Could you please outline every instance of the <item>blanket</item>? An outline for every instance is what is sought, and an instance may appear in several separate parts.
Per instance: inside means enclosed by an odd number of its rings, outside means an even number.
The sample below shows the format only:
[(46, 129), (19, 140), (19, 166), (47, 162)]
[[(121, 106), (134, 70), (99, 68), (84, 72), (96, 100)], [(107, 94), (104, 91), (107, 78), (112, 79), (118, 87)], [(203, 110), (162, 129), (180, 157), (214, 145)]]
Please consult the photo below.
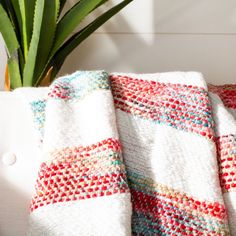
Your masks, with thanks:
[(236, 124), (235, 120), (236, 98), (236, 85), (219, 86), (207, 85), (200, 73), (194, 72), (176, 72), (149, 74), (130, 74), (114, 73), (109, 75), (104, 71), (79, 71), (75, 73), (59, 78), (49, 88), (25, 88), (16, 90), (26, 98), (35, 124), (36, 132), (42, 152), (35, 192), (30, 205), (30, 214), (29, 235), (36, 236), (74, 236), (113, 236), (146, 235), (236, 235)]

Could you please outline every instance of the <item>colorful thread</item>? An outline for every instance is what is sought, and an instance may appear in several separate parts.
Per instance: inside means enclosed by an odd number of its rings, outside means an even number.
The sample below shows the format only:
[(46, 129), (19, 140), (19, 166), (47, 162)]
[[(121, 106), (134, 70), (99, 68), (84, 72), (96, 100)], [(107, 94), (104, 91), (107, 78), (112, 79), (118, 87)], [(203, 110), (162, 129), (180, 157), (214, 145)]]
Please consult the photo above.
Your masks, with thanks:
[(31, 211), (43, 206), (60, 202), (74, 201), (97, 197), (113, 195), (119, 193), (125, 193), (129, 192), (126, 177), (125, 169), (120, 152), (120, 143), (116, 140), (111, 138), (92, 145), (84, 147), (65, 148), (65, 149), (51, 153), (53, 160), (51, 161), (42, 163), (40, 168), (39, 175), (36, 186), (36, 194), (33, 198), (31, 205)]
[(227, 219), (226, 211), (224, 206), (216, 202), (199, 201), (184, 193), (181, 193), (161, 184), (154, 183), (153, 180), (132, 172), (128, 172), (128, 180), (131, 191), (133, 207), (133, 212), (132, 227), (134, 235), (224, 235), (228, 234), (226, 225)]
[(211, 107), (207, 92), (203, 89), (196, 86), (175, 84), (160, 83), (152, 81), (130, 78), (126, 76), (111, 75), (110, 77), (112, 86), (112, 90), (114, 98), (115, 108), (145, 119), (149, 119), (156, 123), (162, 123), (170, 126), (174, 128), (198, 134), (213, 140), (214, 133), (213, 129), (214, 123), (212, 117)]
[(222, 136), (217, 138), (216, 141), (217, 150), (218, 154), (218, 158), (220, 173), (219, 173), (221, 184), (222, 190), (225, 192), (236, 191), (236, 136), (234, 135), (225, 135), (227, 136)]

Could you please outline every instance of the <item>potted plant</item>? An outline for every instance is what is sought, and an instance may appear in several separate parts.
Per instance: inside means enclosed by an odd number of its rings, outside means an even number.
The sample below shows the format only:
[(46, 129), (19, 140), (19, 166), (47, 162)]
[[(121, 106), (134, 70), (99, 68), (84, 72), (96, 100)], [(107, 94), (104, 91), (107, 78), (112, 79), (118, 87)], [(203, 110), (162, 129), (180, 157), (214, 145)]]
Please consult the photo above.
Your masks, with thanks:
[[(49, 82), (53, 81), (67, 56), (84, 40), (109, 19), (133, 0), (123, 0), (118, 4), (113, 4), (112, 8), (105, 11), (102, 7), (103, 13), (78, 31), (74, 33), (77, 28), (80, 24), (88, 15), (101, 6), (110, 1), (106, 0), (78, 0), (71, 9), (64, 14), (63, 8), (67, 1), (65, 0), (0, 0), (0, 31), (3, 37), (7, 51), (8, 61), (6, 69), (6, 78), (5, 80), (6, 90), (12, 90), (24, 86), (36, 87)], [(14, 206), (15, 212), (24, 212), (18, 215), (6, 216), (2, 224), (4, 225), (3, 232), (10, 235), (25, 235), (26, 233), (28, 214), (28, 204), (31, 194), (29, 190), (33, 189), (34, 175), (37, 171), (28, 168), (36, 165), (38, 152), (37, 145), (33, 137), (33, 125), (29, 125), (31, 121), (30, 115), (27, 111), (28, 107), (16, 93), (0, 92), (0, 106), (1, 110), (0, 121), (0, 166), (2, 171), (0, 175), (0, 183), (1, 187), (0, 191), (4, 193), (3, 199), (6, 206)], [(10, 222), (14, 222), (16, 217), (19, 227), (8, 227)], [(4, 154), (10, 154), (10, 158), (4, 161)], [(11, 157), (15, 157), (14, 161)]]
[(95, 10), (110, 1), (108, 0), (83, 0), (77, 1), (64, 15), (62, 12), (67, 0), (0, 0), (0, 31), (3, 37), (7, 51), (8, 60), (6, 69), (5, 84), (6, 90), (13, 89), (24, 86), (31, 86), (36, 87), (41, 85), (50, 83), (56, 76), (68, 55), (82, 42), (98, 28), (133, 0), (124, 0), (117, 4), (113, 4), (112, 8), (108, 9), (99, 16), (75, 33), (73, 33), (85, 18)]

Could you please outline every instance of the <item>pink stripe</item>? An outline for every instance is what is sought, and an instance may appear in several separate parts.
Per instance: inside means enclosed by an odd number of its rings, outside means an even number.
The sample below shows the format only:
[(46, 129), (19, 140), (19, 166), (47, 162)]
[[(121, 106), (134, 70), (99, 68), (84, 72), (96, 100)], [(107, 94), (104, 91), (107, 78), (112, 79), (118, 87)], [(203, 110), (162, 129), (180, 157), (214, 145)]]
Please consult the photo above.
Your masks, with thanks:
[(227, 136), (222, 136), (217, 138), (216, 143), (218, 156), (218, 160), (220, 169), (220, 173), (219, 174), (220, 178), (221, 186), (224, 192), (228, 192), (232, 191), (236, 192), (236, 137), (233, 135), (225, 135)]
[(111, 138), (89, 146), (83, 147), (83, 146), (68, 148), (51, 153), (54, 159), (48, 163), (42, 163), (39, 173), (36, 186), (36, 192), (32, 200), (30, 210), (32, 211), (40, 207), (55, 203), (80, 200), (122, 193), (128, 193), (129, 191), (126, 178), (125, 168), (120, 153), (121, 148), (118, 140), (112, 139)]
[(111, 76), (112, 88), (116, 109), (119, 109), (123, 111), (142, 118), (166, 124), (178, 129), (184, 130), (188, 132), (193, 132), (213, 140), (214, 135), (210, 101), (209, 101), (207, 92), (203, 89), (196, 86), (158, 83), (154, 81), (147, 81), (121, 76)]
[(209, 85), (209, 91), (213, 93), (216, 93), (221, 99), (226, 107), (234, 109), (236, 109), (236, 84), (229, 84), (227, 85), (219, 85), (217, 86), (213, 85)]

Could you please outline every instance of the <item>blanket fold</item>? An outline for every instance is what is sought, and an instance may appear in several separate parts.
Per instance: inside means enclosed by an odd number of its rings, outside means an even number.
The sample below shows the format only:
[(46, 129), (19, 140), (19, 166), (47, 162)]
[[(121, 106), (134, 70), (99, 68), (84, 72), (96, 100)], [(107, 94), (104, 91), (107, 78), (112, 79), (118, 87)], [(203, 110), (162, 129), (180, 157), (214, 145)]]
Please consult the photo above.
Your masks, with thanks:
[(236, 235), (236, 125), (234, 114), (236, 107), (236, 90), (234, 85), (226, 86), (207, 86), (201, 74), (194, 72), (176, 72), (149, 74), (134, 74), (114, 73), (109, 75), (104, 71), (81, 71), (59, 78), (49, 88), (39, 89), (17, 89), (28, 99), (42, 150), (41, 164), (33, 198), (30, 207), (30, 224), (29, 235), (35, 236), (40, 235), (121, 236), (138, 235)]
[(99, 72), (78, 72), (70, 76), (66, 76), (59, 79), (49, 88), (47, 95), (40, 100), (31, 102), (37, 125), (41, 128), (42, 142), (42, 160), (36, 185), (36, 190), (31, 203), (30, 226), (29, 235), (50, 235), (54, 236), (71, 235), (115, 235), (120, 236), (131, 235), (131, 209), (130, 194), (121, 152), (121, 147), (118, 137), (115, 120), (115, 114), (108, 76), (104, 71)]

